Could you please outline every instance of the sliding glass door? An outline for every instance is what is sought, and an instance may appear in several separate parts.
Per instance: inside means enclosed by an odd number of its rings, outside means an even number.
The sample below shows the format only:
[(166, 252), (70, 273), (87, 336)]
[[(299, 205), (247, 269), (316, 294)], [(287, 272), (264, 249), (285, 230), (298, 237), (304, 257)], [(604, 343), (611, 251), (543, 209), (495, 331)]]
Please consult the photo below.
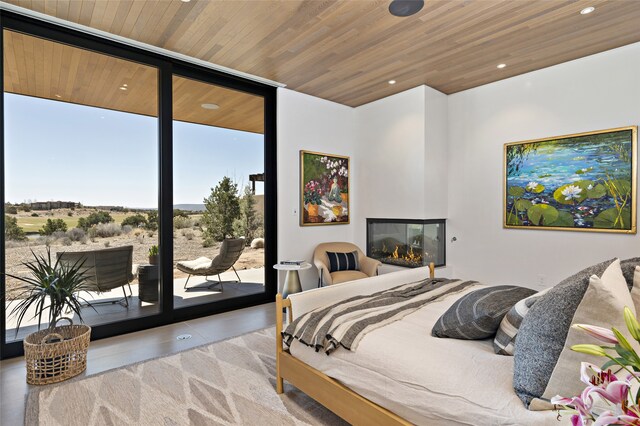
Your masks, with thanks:
[(173, 218), (174, 234), (173, 255), (176, 266), (174, 273), (174, 305), (175, 309), (213, 302), (221, 304), (226, 300), (265, 294), (264, 223), (265, 192), (264, 187), (265, 148), (264, 135), (264, 98), (260, 96), (226, 88), (219, 85), (175, 75), (173, 79), (173, 151), (174, 207)]
[[(29, 262), (40, 261), (82, 266), (85, 288), (74, 293), (86, 301), (79, 313), (67, 312), (67, 317), (92, 325), (92, 338), (102, 338), (274, 300), (277, 276), (270, 266), (276, 263), (276, 89), (179, 60), (3, 11), (0, 12), (3, 57), (1, 77), (4, 94), (0, 101), (0, 160), (4, 176), (0, 188), (2, 239), (0, 243), (0, 291), (4, 297), (0, 310), (0, 358), (20, 355), (24, 336), (38, 329), (39, 309), (31, 304), (21, 321), (15, 313), (28, 297)], [(50, 326), (45, 308), (39, 327)]]
[(161, 304), (158, 281), (158, 265), (149, 265), (149, 251), (158, 245), (158, 68), (4, 29), (4, 154), (5, 288), (6, 342), (17, 341), (40, 327), (47, 327), (48, 310), (44, 311), (41, 325), (35, 302), (19, 322), (20, 305), (29, 297), (29, 287), (23, 279), (30, 278), (29, 265), (38, 261), (68, 264), (81, 263), (87, 286), (77, 294), (86, 306), (78, 313), (66, 313), (75, 322), (82, 320), (92, 326), (159, 313)]

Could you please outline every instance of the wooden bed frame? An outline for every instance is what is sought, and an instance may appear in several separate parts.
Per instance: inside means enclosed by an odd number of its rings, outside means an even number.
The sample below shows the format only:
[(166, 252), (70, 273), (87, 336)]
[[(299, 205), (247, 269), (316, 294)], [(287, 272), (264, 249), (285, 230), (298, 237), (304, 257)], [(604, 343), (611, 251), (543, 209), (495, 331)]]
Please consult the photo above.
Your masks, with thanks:
[[(278, 394), (283, 394), (283, 383), (285, 379), (293, 385), (349, 423), (355, 425), (378, 425), (382, 426), (399, 425), (407, 426), (412, 424), (399, 416), (361, 396), (332, 378), (292, 356), (288, 350), (284, 349), (282, 333), (283, 329), (283, 309), (288, 307), (288, 321), (291, 322), (293, 317), (291, 303), (288, 299), (283, 299), (281, 294), (276, 294), (276, 390)], [(434, 263), (429, 264), (430, 278), (434, 278)]]

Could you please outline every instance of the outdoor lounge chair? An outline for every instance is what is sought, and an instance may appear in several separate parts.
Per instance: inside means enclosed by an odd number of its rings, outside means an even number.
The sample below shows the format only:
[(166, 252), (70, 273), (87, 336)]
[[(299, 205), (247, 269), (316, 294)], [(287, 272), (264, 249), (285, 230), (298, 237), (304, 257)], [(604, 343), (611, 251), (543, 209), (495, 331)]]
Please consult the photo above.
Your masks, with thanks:
[[(122, 287), (124, 295), (124, 303), (127, 308), (129, 307), (128, 298), (132, 296), (130, 284), (133, 278), (132, 265), (133, 246), (124, 246), (120, 247), (90, 251), (72, 252), (58, 252), (57, 257), (61, 263), (73, 265), (77, 262), (84, 262), (82, 268), (87, 278), (85, 291), (102, 292), (106, 292), (118, 287)], [(126, 295), (125, 285), (129, 287), (130, 295)], [(117, 303), (118, 301), (108, 303)], [(91, 302), (92, 305), (97, 303)]]
[(218, 282), (214, 282), (208, 286), (208, 289), (219, 284), (222, 291), (223, 291), (222, 281), (219, 274), (232, 268), (238, 279), (237, 282), (242, 282), (234, 266), (234, 265), (239, 258), (243, 251), (245, 246), (245, 241), (243, 237), (237, 239), (227, 239), (223, 240), (220, 250), (218, 255), (212, 259), (201, 257), (192, 261), (181, 261), (176, 264), (177, 269), (190, 275), (184, 285), (184, 289), (187, 289), (188, 282), (191, 275), (205, 276), (205, 281), (209, 275), (218, 275)]

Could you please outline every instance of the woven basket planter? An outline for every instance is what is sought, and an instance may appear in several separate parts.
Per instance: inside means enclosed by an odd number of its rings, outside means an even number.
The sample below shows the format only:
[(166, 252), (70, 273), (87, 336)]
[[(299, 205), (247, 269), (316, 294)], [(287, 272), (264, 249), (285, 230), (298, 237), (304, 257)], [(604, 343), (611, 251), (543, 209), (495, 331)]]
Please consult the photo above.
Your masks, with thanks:
[[(74, 325), (70, 318), (60, 318), (53, 326), (47, 329), (29, 334), (24, 340), (24, 347), (27, 377), (27, 384), (42, 385), (60, 382), (76, 376), (86, 369), (87, 353), (90, 340), (91, 328), (86, 325)], [(71, 325), (58, 326), (57, 323), (63, 319), (68, 320)]]

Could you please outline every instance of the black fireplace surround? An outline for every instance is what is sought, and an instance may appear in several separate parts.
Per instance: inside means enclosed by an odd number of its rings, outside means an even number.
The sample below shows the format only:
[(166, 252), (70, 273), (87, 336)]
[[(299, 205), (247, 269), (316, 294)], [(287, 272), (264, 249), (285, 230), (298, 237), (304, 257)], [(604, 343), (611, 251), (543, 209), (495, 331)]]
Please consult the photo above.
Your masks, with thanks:
[(446, 219), (391, 219), (367, 218), (367, 256), (378, 260), (384, 263), (398, 266), (412, 268), (426, 266), (433, 261), (436, 267), (446, 265), (445, 250)]

